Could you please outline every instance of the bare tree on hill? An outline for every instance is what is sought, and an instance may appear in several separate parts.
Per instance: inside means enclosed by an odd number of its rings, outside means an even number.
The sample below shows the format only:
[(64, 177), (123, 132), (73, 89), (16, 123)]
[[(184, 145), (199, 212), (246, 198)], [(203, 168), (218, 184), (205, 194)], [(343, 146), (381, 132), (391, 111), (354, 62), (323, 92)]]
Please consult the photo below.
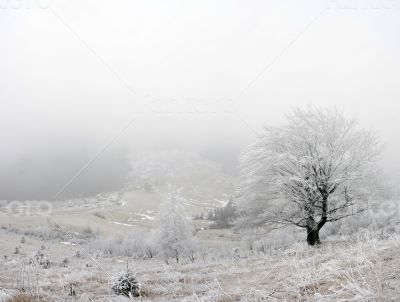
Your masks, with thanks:
[(319, 233), (324, 225), (355, 214), (363, 210), (362, 203), (367, 197), (368, 188), (363, 181), (369, 176), (368, 170), (376, 160), (380, 152), (380, 148), (377, 138), (372, 132), (360, 129), (356, 120), (346, 118), (340, 110), (316, 109), (310, 108), (306, 110), (294, 109), (287, 117), (287, 121), (283, 125), (265, 128), (263, 132), (244, 154), (241, 160), (242, 183), (241, 188), (241, 202), (249, 206), (249, 212), (254, 214), (251, 220), (260, 224), (267, 222), (274, 222), (292, 224), (306, 229), (308, 245), (320, 244)]

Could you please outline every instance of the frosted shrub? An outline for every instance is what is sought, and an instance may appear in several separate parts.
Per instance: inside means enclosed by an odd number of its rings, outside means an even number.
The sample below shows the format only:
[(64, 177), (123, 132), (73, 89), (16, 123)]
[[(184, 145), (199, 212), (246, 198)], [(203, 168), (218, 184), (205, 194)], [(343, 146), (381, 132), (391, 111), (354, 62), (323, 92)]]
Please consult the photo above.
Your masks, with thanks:
[(293, 229), (289, 232), (285, 229), (279, 229), (269, 232), (265, 237), (258, 241), (254, 244), (256, 249), (260, 252), (265, 253), (269, 252), (270, 253), (277, 250), (283, 250), (287, 249), (304, 238), (304, 235)]
[(355, 234), (366, 231), (370, 231), (379, 234), (383, 233), (388, 234), (394, 233), (397, 231), (396, 226), (397, 217), (388, 217), (384, 215), (375, 215), (368, 212), (360, 215), (355, 216), (339, 221), (333, 225), (327, 225), (323, 232), (323, 236), (326, 238), (330, 236), (347, 236)]
[(135, 275), (131, 272), (127, 271), (129, 272), (124, 272), (118, 274), (112, 278), (112, 285), (111, 289), (114, 295), (121, 295), (132, 298), (133, 297), (139, 297), (140, 295), (140, 288), (139, 284), (136, 279)]
[(62, 268), (63, 267), (67, 267), (69, 263), (69, 259), (68, 258), (64, 258), (62, 262), (61, 263)]
[(107, 238), (102, 238), (100, 237), (90, 242), (90, 248), (93, 250), (100, 250), (104, 256), (125, 256), (141, 258), (151, 258), (155, 255), (155, 251), (151, 245), (147, 240), (148, 234), (144, 232), (135, 232), (137, 233), (129, 234), (126, 236), (119, 236)]
[(5, 302), (9, 300), (11, 298), (9, 294), (7, 294), (7, 293), (4, 289), (0, 288), (0, 302)]

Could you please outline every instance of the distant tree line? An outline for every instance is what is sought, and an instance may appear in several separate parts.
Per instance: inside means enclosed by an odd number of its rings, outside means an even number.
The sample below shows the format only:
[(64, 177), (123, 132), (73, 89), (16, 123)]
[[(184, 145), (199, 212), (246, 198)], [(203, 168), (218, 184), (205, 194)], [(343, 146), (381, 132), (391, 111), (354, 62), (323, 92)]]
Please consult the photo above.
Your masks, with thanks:
[(194, 217), (195, 220), (205, 220), (212, 221), (210, 228), (216, 229), (220, 229), (229, 228), (233, 227), (235, 219), (238, 217), (238, 213), (237, 209), (232, 200), (231, 200), (224, 206), (206, 210), (199, 214)]

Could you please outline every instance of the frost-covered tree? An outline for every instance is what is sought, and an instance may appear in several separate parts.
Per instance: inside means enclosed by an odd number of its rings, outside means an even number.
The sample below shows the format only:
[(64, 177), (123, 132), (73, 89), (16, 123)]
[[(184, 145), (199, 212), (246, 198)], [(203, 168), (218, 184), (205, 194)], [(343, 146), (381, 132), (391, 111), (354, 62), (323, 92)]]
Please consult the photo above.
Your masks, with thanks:
[(170, 194), (166, 201), (162, 204), (159, 215), (159, 226), (155, 235), (155, 242), (159, 252), (167, 263), (170, 258), (175, 259), (178, 264), (181, 257), (187, 257), (192, 261), (194, 261), (194, 256), (197, 249), (197, 241), (193, 234), (193, 228), (190, 222), (186, 217), (180, 202), (180, 197), (176, 194)]
[(333, 222), (352, 215), (363, 210), (361, 204), (366, 198), (367, 187), (362, 183), (368, 176), (369, 169), (378, 156), (380, 149), (377, 138), (372, 132), (360, 129), (356, 120), (347, 118), (338, 110), (308, 108), (307, 110), (295, 109), (288, 114), (286, 122), (279, 126), (265, 128), (254, 143), (250, 146), (241, 159), (241, 170), (243, 178), (241, 189), (241, 196), (242, 204), (249, 204), (248, 213), (253, 213), (251, 220), (260, 224), (271, 222), (294, 224), (307, 230), (307, 241), (309, 245), (320, 244), (319, 231), (328, 222)]
[(121, 295), (132, 298), (135, 297), (139, 297), (140, 295), (140, 286), (133, 272), (128, 271), (126, 272), (118, 273), (118, 274), (112, 277), (112, 285), (111, 289), (114, 294), (117, 295)]

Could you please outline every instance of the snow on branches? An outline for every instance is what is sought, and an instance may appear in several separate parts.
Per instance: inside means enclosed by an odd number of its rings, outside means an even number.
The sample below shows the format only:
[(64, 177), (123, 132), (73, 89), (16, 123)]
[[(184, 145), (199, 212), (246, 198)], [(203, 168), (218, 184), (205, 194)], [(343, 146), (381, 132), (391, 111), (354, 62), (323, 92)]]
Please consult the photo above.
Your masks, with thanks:
[[(310, 108), (305, 110), (295, 109), (288, 115), (286, 123), (280, 126), (266, 127), (263, 132), (244, 154), (241, 160), (242, 183), (241, 190), (242, 203), (248, 204), (250, 208), (268, 208), (263, 213), (263, 217), (283, 223), (289, 223), (312, 230), (319, 230), (326, 222), (338, 220), (354, 213), (349, 213), (347, 209), (354, 206), (355, 199), (361, 198), (357, 194), (364, 178), (368, 175), (368, 170), (379, 154), (380, 148), (377, 138), (372, 132), (360, 129), (356, 120), (346, 118), (340, 110), (318, 109)], [(276, 205), (286, 205), (285, 209), (276, 210)]]
[(184, 212), (180, 203), (180, 199), (178, 194), (170, 194), (169, 198), (162, 205), (159, 214), (159, 225), (155, 237), (155, 244), (158, 248), (158, 250), (168, 264), (170, 258), (174, 259), (178, 264), (182, 257), (188, 257), (193, 263), (197, 246), (197, 241), (193, 234), (193, 228), (189, 221), (185, 216)]

